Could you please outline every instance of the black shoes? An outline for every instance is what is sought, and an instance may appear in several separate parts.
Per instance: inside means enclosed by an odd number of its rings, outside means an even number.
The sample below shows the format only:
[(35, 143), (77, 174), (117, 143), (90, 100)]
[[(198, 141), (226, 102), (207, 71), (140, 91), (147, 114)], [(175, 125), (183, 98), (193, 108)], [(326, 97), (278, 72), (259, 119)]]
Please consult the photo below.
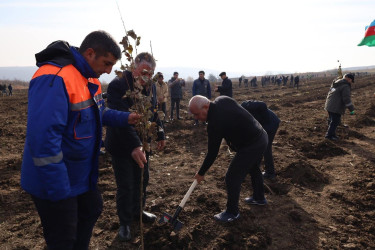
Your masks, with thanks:
[(131, 233), (130, 226), (126, 225), (124, 226), (120, 226), (120, 228), (118, 234), (120, 240), (123, 241), (130, 241), (131, 239)]
[(336, 136), (326, 136), (325, 138), (330, 140), (333, 141), (337, 141), (339, 138)]
[(258, 205), (263, 206), (268, 204), (267, 200), (264, 197), (264, 200), (256, 200), (252, 197), (247, 197), (249, 198), (245, 198), (245, 202), (248, 204), (253, 205)]
[[(150, 224), (156, 221), (157, 217), (157, 216), (151, 213), (149, 213), (145, 211), (143, 211), (142, 216), (142, 222), (145, 223), (150, 223)], [(134, 219), (137, 221), (139, 221), (139, 214), (134, 217)]]
[[(118, 234), (118, 238), (119, 236), (120, 241), (130, 241), (131, 239), (131, 230), (129, 225), (124, 225), (126, 226), (121, 225)], [(155, 222), (157, 217), (154, 214), (143, 211), (142, 216), (142, 222), (145, 223), (151, 223)], [(134, 215), (134, 220), (139, 221), (139, 214), (135, 216)]]
[(263, 178), (266, 179), (271, 180), (275, 180), (276, 176), (275, 174), (271, 174), (264, 172), (262, 172)]
[(224, 211), (218, 214), (214, 215), (214, 219), (221, 222), (231, 222), (240, 218), (240, 213), (235, 214), (237, 215), (227, 212), (228, 211)]

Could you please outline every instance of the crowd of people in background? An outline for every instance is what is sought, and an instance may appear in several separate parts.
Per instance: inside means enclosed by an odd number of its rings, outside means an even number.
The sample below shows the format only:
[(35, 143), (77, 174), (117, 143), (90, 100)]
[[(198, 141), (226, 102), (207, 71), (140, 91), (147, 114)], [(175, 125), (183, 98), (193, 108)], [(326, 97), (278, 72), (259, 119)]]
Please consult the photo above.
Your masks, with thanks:
[[(266, 86), (271, 84), (279, 86), (287, 86), (289, 81), (289, 86), (294, 87), (298, 89), (299, 85), (300, 76), (298, 75), (294, 76), (292, 73), (289, 77), (289, 75), (283, 75), (277, 76), (279, 75), (271, 76), (272, 75), (265, 76), (261, 76), (261, 78), (260, 83), (262, 87), (266, 87)], [(242, 86), (242, 82), (244, 83), (244, 87), (249, 87), (249, 83), (250, 83), (250, 87), (258, 87), (258, 80), (257, 76), (251, 77), (252, 78), (247, 78), (244, 76), (240, 76), (238, 80), (239, 85), (237, 86), (241, 87)], [(311, 76), (306, 76), (306, 79), (311, 79)]]
[(0, 84), (0, 88), (1, 96), (12, 96), (13, 94), (13, 88), (11, 84), (10, 83), (7, 87), (6, 84)]

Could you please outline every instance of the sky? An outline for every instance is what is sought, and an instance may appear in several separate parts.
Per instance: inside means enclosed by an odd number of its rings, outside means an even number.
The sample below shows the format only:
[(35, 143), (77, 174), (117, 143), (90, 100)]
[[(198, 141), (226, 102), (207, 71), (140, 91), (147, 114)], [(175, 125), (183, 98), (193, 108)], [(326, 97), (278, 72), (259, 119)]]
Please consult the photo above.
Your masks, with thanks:
[[(366, 66), (375, 65), (375, 47), (357, 46), (364, 36), (365, 29), (375, 18), (375, 0), (264, 0), (260, 1), (240, 0), (131, 0), (4, 0), (0, 0), (0, 67), (19, 66), (35, 66), (35, 54), (55, 40), (66, 40), (71, 45), (78, 47), (87, 34), (95, 30), (105, 30), (119, 42), (126, 33), (117, 7), (118, 5), (127, 30), (133, 30), (142, 40), (137, 52), (151, 51), (151, 42), (153, 54), (157, 61), (157, 67), (179, 68), (180, 67), (231, 72), (241, 74), (274, 74), (280, 72), (314, 72), (337, 68), (339, 59), (342, 67)], [(119, 62), (115, 68), (120, 66)]]

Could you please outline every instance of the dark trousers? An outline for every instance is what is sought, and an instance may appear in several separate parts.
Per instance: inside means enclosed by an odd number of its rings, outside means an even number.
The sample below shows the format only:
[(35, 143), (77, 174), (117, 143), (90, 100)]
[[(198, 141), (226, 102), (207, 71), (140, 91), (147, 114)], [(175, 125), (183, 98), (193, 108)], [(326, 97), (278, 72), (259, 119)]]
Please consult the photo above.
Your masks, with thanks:
[(59, 249), (63, 250), (68, 249), (88, 249), (93, 228), (102, 211), (103, 203), (101, 195), (98, 190), (93, 190), (69, 199), (54, 202), (47, 200), (40, 199), (34, 196), (32, 198), (39, 214), (43, 228), (43, 233), (49, 250), (55, 249)]
[(162, 112), (166, 115), (164, 116), (168, 115), (166, 113), (166, 102), (163, 102), (159, 104), (159, 110), (164, 111)]
[(265, 171), (268, 175), (274, 175), (275, 173), (273, 156), (272, 151), (272, 143), (276, 134), (278, 128), (274, 129), (276, 130), (271, 131), (267, 131), (268, 137), (268, 142), (267, 147), (264, 153), (264, 157)]
[(180, 118), (180, 98), (171, 98), (171, 119), (173, 119), (173, 116), (174, 106), (176, 106), (176, 114), (177, 118)]
[(240, 194), (241, 189), (241, 185), (245, 178), (248, 173), (250, 173), (252, 186), (253, 190), (253, 196), (255, 200), (261, 200), (265, 199), (264, 194), (263, 177), (260, 169), (260, 165), (263, 155), (263, 154), (266, 149), (268, 141), (267, 134), (264, 132), (260, 138), (255, 142), (251, 145), (245, 148), (240, 149), (232, 160), (226, 174), (225, 179), (228, 197), (227, 202), (227, 212), (234, 214), (236, 214), (239, 212), (238, 205)]
[[(140, 212), (140, 193), (141, 173), (141, 169), (138, 165), (133, 159), (128, 157), (124, 157), (112, 156), (112, 165), (114, 170), (117, 187), (116, 201), (117, 211), (118, 216), (120, 221), (120, 225), (124, 226), (132, 223), (134, 217), (139, 216)], [(146, 190), (149, 180), (149, 171), (148, 164), (145, 164), (144, 168), (143, 185), (143, 207), (145, 204), (146, 194)], [(147, 162), (149, 157), (147, 153)]]
[(336, 129), (340, 123), (341, 121), (341, 114), (336, 113), (328, 112), (329, 116), (329, 120), (328, 121), (329, 125), (328, 130), (326, 134), (326, 137), (331, 137), (336, 136)]

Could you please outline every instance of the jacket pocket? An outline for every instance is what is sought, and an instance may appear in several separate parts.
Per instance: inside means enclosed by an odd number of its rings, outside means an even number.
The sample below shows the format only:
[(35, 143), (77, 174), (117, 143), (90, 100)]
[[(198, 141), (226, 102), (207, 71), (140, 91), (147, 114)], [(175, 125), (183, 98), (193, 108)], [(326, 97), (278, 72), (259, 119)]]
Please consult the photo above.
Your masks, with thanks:
[(80, 140), (81, 139), (85, 139), (93, 137), (95, 134), (95, 129), (96, 125), (95, 120), (95, 116), (92, 109), (89, 108), (87, 109), (80, 110), (79, 114), (77, 116), (76, 120), (74, 124), (74, 139)]

